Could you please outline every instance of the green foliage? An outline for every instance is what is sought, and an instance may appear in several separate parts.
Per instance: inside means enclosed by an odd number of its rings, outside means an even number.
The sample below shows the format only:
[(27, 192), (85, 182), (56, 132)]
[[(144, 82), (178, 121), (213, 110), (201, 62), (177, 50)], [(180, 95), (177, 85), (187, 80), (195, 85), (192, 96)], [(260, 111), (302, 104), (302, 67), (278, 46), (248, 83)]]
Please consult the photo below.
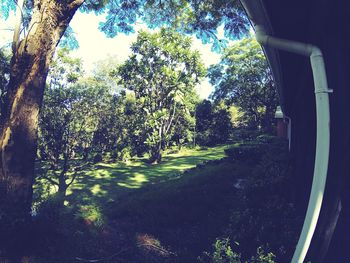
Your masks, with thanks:
[(249, 22), (239, 2), (237, 1), (219, 1), (221, 0), (207, 1), (184, 0), (178, 1), (168, 0), (164, 1), (144, 0), (136, 0), (132, 1), (122, 0), (117, 0), (107, 1), (101, 0), (99, 1), (86, 1), (82, 8), (85, 10), (99, 10), (99, 12), (107, 12), (106, 21), (100, 24), (100, 30), (106, 33), (107, 37), (113, 37), (120, 32), (128, 34), (134, 32), (133, 26), (140, 20), (144, 22), (151, 28), (166, 26), (184, 34), (194, 34), (205, 43), (211, 43), (213, 50), (219, 51), (227, 43), (226, 39), (219, 39), (217, 36), (217, 28), (224, 24), (225, 37), (231, 39), (235, 39), (248, 33), (249, 29)]
[(199, 262), (218, 263), (271, 263), (275, 263), (275, 255), (271, 252), (266, 252), (262, 246), (258, 247), (255, 255), (251, 256), (249, 260), (245, 260), (243, 261), (240, 253), (233, 250), (232, 247), (234, 247), (239, 250), (239, 245), (236, 241), (232, 246), (229, 238), (218, 238), (213, 245), (213, 253), (205, 252), (204, 251), (203, 256), (199, 257)]
[(210, 130), (211, 132), (211, 141), (215, 146), (215, 144), (226, 143), (229, 137), (232, 130), (232, 126), (229, 109), (222, 104), (218, 104), (214, 109), (213, 114), (213, 119)]
[(246, 161), (253, 163), (260, 161), (262, 154), (263, 156), (265, 145), (259, 144), (254, 144), (250, 143), (248, 144), (241, 144), (235, 145), (225, 150), (225, 154), (229, 157), (233, 157), (233, 160)]
[[(83, 170), (83, 176), (71, 186), (65, 213), (58, 215), (65, 221), (57, 225), (60, 229), (61, 237), (45, 238), (46, 242), (40, 248), (40, 254), (49, 247), (49, 253), (42, 256), (43, 262), (57, 262), (57, 258), (66, 263), (78, 256), (86, 259), (103, 258), (127, 249), (125, 253), (118, 254), (118, 260), (129, 262), (196, 262), (197, 256), (201, 255), (202, 262), (232, 262), (232, 257), (241, 260), (236, 262), (288, 262), (295, 245), (300, 226), (289, 191), (293, 178), (289, 172), (289, 159), (285, 143), (275, 141), (271, 144), (263, 144), (267, 149), (259, 162), (252, 164), (242, 161), (221, 160), (209, 161), (224, 157), (224, 147), (184, 149), (177, 153), (165, 155), (162, 163), (157, 165), (149, 165), (142, 159), (135, 159), (128, 163), (100, 163), (95, 166)], [(152, 238), (154, 245), (161, 244), (165, 250), (173, 253), (165, 257), (159, 255), (155, 257), (141, 251), (135, 244), (140, 236)], [(238, 179), (244, 180), (242, 187), (238, 189), (234, 186)], [(221, 238), (217, 242), (215, 237), (226, 237), (230, 239)], [(120, 244), (116, 251), (115, 244)], [(54, 256), (52, 261), (46, 259)], [(239, 247), (234, 241), (239, 241)], [(203, 250), (210, 251), (203, 254)]]
[(275, 255), (271, 252), (266, 253), (262, 247), (258, 247), (257, 250), (257, 254), (251, 258), (250, 262), (255, 263), (274, 263), (277, 262), (273, 259), (275, 259)]
[(254, 39), (250, 37), (237, 42), (225, 50), (220, 63), (210, 67), (208, 75), (211, 83), (216, 88), (212, 96), (216, 101), (224, 100), (229, 104), (233, 104), (238, 107), (243, 113), (240, 121), (244, 126), (262, 130), (271, 133), (273, 125), (274, 113), (278, 103), (278, 99), (276, 90), (270, 69), (263, 53), (259, 45)]
[(56, 193), (54, 194), (49, 196), (42, 200), (41, 201), (38, 205), (35, 212), (36, 213), (36, 217), (40, 219), (41, 221), (45, 221), (47, 226), (52, 227), (52, 226), (57, 227), (57, 224), (59, 224), (62, 218), (61, 216), (63, 212), (64, 214), (64, 208), (62, 205), (63, 199), (62, 201), (62, 196)]
[(253, 129), (241, 128), (237, 128), (233, 130), (232, 136), (236, 142), (249, 142), (256, 141), (258, 136), (261, 135), (261, 131)]
[[(282, 160), (288, 159), (286, 156), (286, 149), (287, 141), (278, 137), (265, 134), (263, 134), (256, 136), (258, 134), (255, 132), (245, 131), (244, 138), (245, 143), (239, 142), (231, 146), (225, 150), (225, 154), (229, 157), (233, 157), (233, 160), (246, 161), (254, 163), (260, 163), (261, 160), (266, 159), (266, 162), (262, 162), (265, 166), (269, 161), (275, 162), (273, 161), (277, 158), (272, 154), (276, 154), (277, 156), (281, 156)], [(286, 162), (282, 162), (281, 165), (284, 166)], [(239, 138), (242, 140), (242, 137)]]
[(164, 29), (157, 33), (148, 33), (144, 31), (140, 31), (136, 42), (132, 44), (132, 49), (133, 53), (126, 62), (116, 69), (116, 74), (120, 79), (120, 83), (128, 90), (134, 94), (136, 103), (133, 108), (137, 113), (138, 117), (137, 130), (144, 134), (142, 137), (146, 137), (144, 142), (148, 147), (151, 157), (155, 161), (160, 161), (161, 156), (160, 152), (169, 145), (169, 141), (173, 138), (179, 142), (183, 139), (188, 139), (189, 135), (187, 132), (195, 123), (191, 114), (194, 110), (194, 104), (196, 100), (195, 86), (205, 74), (205, 69), (198, 51), (192, 51), (190, 38), (182, 36), (174, 31), (168, 31)]
[(233, 251), (230, 245), (230, 240), (227, 238), (223, 239), (217, 239), (213, 245), (214, 251), (212, 257), (212, 262), (215, 263), (236, 263), (240, 262), (240, 258), (241, 258), (240, 254), (233, 252)]
[(130, 93), (121, 92), (119, 93), (112, 93), (113, 95), (108, 98), (105, 106), (98, 116), (94, 116), (99, 119), (96, 131), (94, 133), (92, 145), (93, 150), (107, 155), (112, 153), (114, 159), (115, 158), (120, 157), (120, 152), (125, 148), (130, 148), (130, 155), (144, 152), (143, 147), (144, 136), (138, 126), (138, 124), (143, 122), (143, 116), (139, 116), (136, 109), (137, 105), (136, 100), (134, 95)]
[(262, 244), (268, 244), (275, 253), (277, 261), (287, 261), (290, 257), (297, 240), (298, 229), (300, 228), (301, 218), (296, 212), (293, 202), (293, 196), (292, 188), (289, 186), (293, 184), (292, 169), (286, 140), (275, 139), (271, 142), (267, 143), (255, 143), (255, 147), (260, 147), (261, 151), (259, 160), (255, 164), (250, 176), (245, 183), (246, 187), (242, 190), (240, 198), (241, 202), (240, 207), (232, 211), (231, 218), (231, 223), (226, 232), (232, 240), (238, 240), (243, 248), (242, 255), (245, 259), (251, 254), (254, 249)]
[(7, 85), (9, 80), (10, 68), (10, 57), (9, 52), (5, 51), (7, 50), (0, 49), (0, 120), (6, 106), (5, 99), (7, 92)]
[(226, 143), (231, 133), (232, 129), (232, 123), (229, 108), (222, 103), (212, 105), (212, 103), (208, 100), (204, 100), (197, 105), (196, 112), (196, 141), (201, 145), (213, 146), (217, 144)]
[(121, 150), (119, 152), (118, 150), (117, 159), (118, 160), (125, 162), (131, 159), (132, 155), (131, 157), (131, 147), (126, 147)]
[(81, 220), (83, 220), (85, 224), (92, 225), (99, 228), (105, 225), (106, 224), (106, 220), (102, 212), (100, 207), (95, 204), (90, 204), (86, 205), (81, 205), (78, 210), (75, 214), (75, 218)]
[(268, 134), (262, 134), (258, 136), (256, 137), (258, 138), (256, 138), (258, 142), (265, 143), (271, 143), (278, 140), (276, 137)]
[(86, 158), (92, 147), (94, 135), (98, 127), (99, 121), (98, 116), (103, 113), (110, 98), (108, 91), (103, 84), (94, 79), (82, 79), (81, 63), (80, 59), (72, 58), (69, 54), (69, 50), (65, 48), (58, 51), (56, 59), (52, 65), (45, 94), (39, 122), (39, 145), (38, 149), (39, 157), (50, 165), (50, 170), (46, 173), (40, 173), (50, 184), (57, 185), (60, 192), (65, 193), (67, 189), (73, 182), (78, 174), (76, 167), (72, 167), (71, 163), (74, 158)]

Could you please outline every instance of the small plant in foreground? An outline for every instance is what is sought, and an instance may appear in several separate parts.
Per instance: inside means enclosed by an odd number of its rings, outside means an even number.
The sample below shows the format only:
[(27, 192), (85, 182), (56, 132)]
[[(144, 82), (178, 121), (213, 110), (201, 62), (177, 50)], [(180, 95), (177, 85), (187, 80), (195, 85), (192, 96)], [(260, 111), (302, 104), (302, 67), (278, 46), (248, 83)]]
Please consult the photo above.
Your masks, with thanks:
[[(275, 263), (275, 255), (271, 252), (266, 252), (262, 246), (258, 247), (256, 251), (256, 255), (251, 256), (250, 260), (242, 260), (241, 253), (234, 251), (231, 246), (229, 238), (218, 238), (213, 245), (214, 250), (212, 253), (208, 252), (204, 252), (202, 256), (197, 259), (201, 262), (212, 263)], [(234, 245), (238, 247), (239, 243), (234, 241)]]
[(96, 227), (103, 227), (101, 226), (105, 225), (105, 219), (103, 214), (102, 213), (100, 208), (94, 204), (90, 204), (88, 205), (82, 205), (79, 210), (75, 215), (75, 217), (81, 219), (88, 225), (92, 225)]

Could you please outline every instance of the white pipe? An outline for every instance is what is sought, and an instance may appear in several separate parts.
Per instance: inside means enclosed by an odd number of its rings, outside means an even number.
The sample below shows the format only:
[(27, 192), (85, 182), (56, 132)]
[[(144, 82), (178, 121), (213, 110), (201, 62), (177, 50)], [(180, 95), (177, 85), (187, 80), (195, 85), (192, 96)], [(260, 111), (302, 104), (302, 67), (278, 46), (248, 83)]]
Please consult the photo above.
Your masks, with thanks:
[(316, 227), (322, 204), (327, 175), (329, 154), (330, 138), (330, 128), (329, 97), (328, 93), (333, 92), (328, 89), (326, 73), (322, 53), (319, 48), (311, 45), (298, 42), (280, 39), (266, 35), (262, 26), (256, 26), (256, 38), (259, 43), (263, 45), (272, 47), (286, 51), (310, 57), (311, 64), (315, 88), (316, 110), (317, 129), (316, 133), (316, 152), (313, 179), (309, 203), (302, 230), (297, 246), (292, 259), (292, 263), (303, 263), (308, 250)]
[(290, 152), (291, 148), (291, 138), (292, 134), (291, 131), (292, 119), (286, 115), (284, 115), (284, 118), (288, 120), (287, 132), (288, 140), (288, 149)]

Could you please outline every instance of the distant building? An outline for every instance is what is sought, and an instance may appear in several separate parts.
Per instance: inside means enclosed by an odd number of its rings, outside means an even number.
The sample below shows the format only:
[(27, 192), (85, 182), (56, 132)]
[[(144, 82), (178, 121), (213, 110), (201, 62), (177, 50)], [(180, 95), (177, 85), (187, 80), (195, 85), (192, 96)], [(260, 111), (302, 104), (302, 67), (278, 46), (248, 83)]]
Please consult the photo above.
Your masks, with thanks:
[(290, 150), (291, 140), (291, 122), (290, 118), (289, 118), (284, 115), (280, 106), (278, 106), (275, 113), (276, 125), (276, 133), (277, 137), (282, 138), (288, 139), (289, 143), (289, 148)]

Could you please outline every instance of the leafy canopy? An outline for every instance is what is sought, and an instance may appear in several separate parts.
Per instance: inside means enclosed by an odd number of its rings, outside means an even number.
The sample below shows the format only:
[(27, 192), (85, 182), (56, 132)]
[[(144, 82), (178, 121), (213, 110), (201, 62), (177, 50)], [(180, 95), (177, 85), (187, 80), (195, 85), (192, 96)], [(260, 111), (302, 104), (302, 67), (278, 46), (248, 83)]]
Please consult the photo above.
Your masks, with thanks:
[[(99, 29), (109, 37), (113, 37), (120, 33), (130, 34), (135, 32), (134, 26), (138, 23), (145, 23), (149, 28), (168, 27), (175, 29), (183, 34), (194, 34), (205, 43), (211, 43), (213, 51), (218, 51), (227, 45), (227, 39), (231, 40), (240, 38), (249, 32), (249, 22), (238, 0), (212, 0), (208, 1), (194, 0), (91, 0), (85, 0), (80, 9), (83, 12), (89, 12), (93, 11), (97, 14), (106, 14), (106, 20), (100, 23)], [(22, 30), (26, 30), (29, 24), (33, 7), (33, 0), (26, 0), (22, 9), (23, 17), (23, 21)], [(76, 48), (79, 46), (73, 32), (72, 28), (68, 27), (61, 41), (61, 45), (67, 45), (71, 48)], [(0, 0), (0, 10), (4, 18), (8, 18), (11, 11), (15, 11), (16, 7), (15, 1), (9, 0)], [(223, 27), (225, 39), (219, 39), (217, 36), (217, 29), (222, 26)]]
[(191, 50), (191, 39), (183, 36), (172, 30), (167, 30), (163, 28), (159, 33), (148, 33), (140, 30), (137, 40), (131, 47), (133, 53), (126, 62), (119, 67), (116, 73), (120, 76), (120, 84), (134, 93), (139, 105), (139, 115), (145, 115), (145, 122), (140, 124), (144, 126), (143, 130), (148, 134), (148, 138), (146, 142), (151, 148), (158, 147), (156, 153), (159, 154), (159, 149), (163, 144), (169, 141), (170, 136), (174, 135), (175, 128), (180, 131), (179, 126), (187, 126), (192, 120), (191, 111), (194, 111), (194, 106), (196, 94), (195, 87), (205, 75), (205, 68), (198, 51)]
[(153, 29), (157, 27), (170, 27), (184, 34), (194, 34), (205, 43), (211, 43), (213, 50), (219, 51), (222, 46), (227, 45), (227, 40), (217, 38), (217, 29), (221, 26), (223, 26), (225, 37), (231, 40), (242, 37), (248, 33), (249, 29), (249, 22), (238, 0), (231, 1), (221, 0), (203, 1), (199, 0), (112, 0), (108, 1), (104, 0), (90, 0), (85, 2), (82, 8), (83, 11), (89, 11), (94, 10), (98, 13), (106, 13), (106, 20), (100, 24), (100, 30), (106, 33), (107, 37), (114, 37), (120, 32), (128, 34), (135, 32), (134, 27), (138, 22), (144, 22), (148, 27)]
[[(256, 125), (266, 126), (268, 122), (272, 122), (273, 115), (277, 105), (278, 101), (276, 90), (273, 80), (272, 75), (267, 62), (259, 44), (252, 38), (247, 38), (237, 42), (225, 50), (219, 63), (210, 67), (208, 75), (211, 83), (215, 88), (212, 97), (215, 101), (223, 100), (230, 104), (234, 104), (242, 110), (248, 122), (254, 121)], [(266, 124), (262, 124), (263, 120)]]

